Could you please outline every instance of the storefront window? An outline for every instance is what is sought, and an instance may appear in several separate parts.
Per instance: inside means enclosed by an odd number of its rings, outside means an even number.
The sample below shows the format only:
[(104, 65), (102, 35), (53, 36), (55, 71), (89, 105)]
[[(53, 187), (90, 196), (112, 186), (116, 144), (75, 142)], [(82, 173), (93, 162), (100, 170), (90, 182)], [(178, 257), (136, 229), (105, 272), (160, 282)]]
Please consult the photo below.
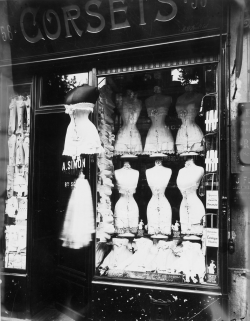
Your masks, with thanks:
[(21, 84), (23, 85), (9, 86), (8, 90), (9, 104), (9, 115), (7, 139), (8, 139), (8, 164), (6, 169), (7, 183), (5, 217), (5, 244), (4, 267), (16, 269), (26, 269), (26, 256), (27, 234), (27, 219), (28, 197), (29, 154), (30, 120), (30, 111), (31, 107), (30, 92), (30, 84)]
[(207, 64), (188, 67), (109, 75), (99, 79), (100, 95), (98, 103), (99, 133), (106, 153), (98, 156), (97, 211), (97, 233), (96, 276), (108, 279), (120, 278), (127, 279), (152, 280), (175, 283), (218, 284), (219, 257), (218, 222), (219, 201), (218, 196), (218, 156), (218, 114), (216, 72), (217, 64)]
[(64, 100), (67, 93), (74, 88), (88, 83), (88, 73), (84, 73), (66, 74), (53, 73), (43, 77), (42, 82), (42, 98), (41, 105), (45, 106), (52, 105), (59, 105), (64, 103)]

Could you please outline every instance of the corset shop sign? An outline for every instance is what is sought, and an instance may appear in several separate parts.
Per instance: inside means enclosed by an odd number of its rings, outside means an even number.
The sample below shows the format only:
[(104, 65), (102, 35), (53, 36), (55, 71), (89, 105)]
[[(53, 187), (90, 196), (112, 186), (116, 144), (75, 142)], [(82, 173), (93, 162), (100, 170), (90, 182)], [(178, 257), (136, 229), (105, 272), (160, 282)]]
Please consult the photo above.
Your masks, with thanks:
[(0, 30), (1, 34), (0, 41), (9, 42), (12, 47), (12, 59), (18, 59), (28, 57), (32, 60), (34, 56), (66, 54), (66, 52), (81, 51), (81, 54), (108, 51), (108, 50), (126, 48), (148, 44), (167, 42), (169, 37), (178, 36), (189, 33), (195, 32), (197, 38), (198, 32), (209, 31), (214, 34), (219, 34), (222, 5), (222, 0), (73, 0), (43, 1), (33, 0), (7, 0), (7, 10), (3, 9), (0, 1), (0, 18), (1, 12), (8, 12), (8, 19), (0, 19), (8, 22), (2, 25), (0, 20)]

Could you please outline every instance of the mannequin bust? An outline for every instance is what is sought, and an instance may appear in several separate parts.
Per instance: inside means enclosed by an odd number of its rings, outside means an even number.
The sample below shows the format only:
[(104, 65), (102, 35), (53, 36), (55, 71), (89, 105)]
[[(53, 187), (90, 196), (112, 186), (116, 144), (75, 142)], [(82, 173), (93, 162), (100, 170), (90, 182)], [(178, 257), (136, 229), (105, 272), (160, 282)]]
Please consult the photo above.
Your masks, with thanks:
[(191, 158), (186, 161), (184, 168), (180, 169), (177, 178), (177, 185), (182, 194), (183, 198), (180, 207), (180, 215), (181, 233), (189, 235), (202, 235), (203, 227), (200, 223), (202, 218), (205, 214), (205, 209), (203, 204), (197, 195), (197, 191), (200, 181), (204, 174), (204, 168), (196, 165), (195, 166), (193, 159)]
[(158, 86), (154, 86), (154, 95), (145, 100), (148, 115), (152, 122), (152, 123), (147, 135), (146, 140), (144, 151), (145, 154), (157, 153), (163, 153), (165, 152), (170, 153), (174, 153), (174, 141), (171, 132), (165, 123), (165, 118), (168, 113), (169, 108), (172, 102), (172, 98), (170, 96), (166, 96), (161, 94), (161, 88)]
[(142, 153), (142, 148), (141, 137), (139, 132), (136, 126), (136, 123), (139, 117), (142, 108), (140, 99), (139, 101), (136, 95), (133, 91), (129, 89), (126, 93), (125, 97), (120, 96), (117, 98), (118, 108), (122, 118), (123, 124), (118, 133), (114, 147), (114, 155), (119, 155), (130, 154), (134, 155)]
[(9, 137), (8, 142), (9, 159), (9, 165), (15, 165), (16, 163), (15, 155), (16, 151), (16, 136), (17, 135), (13, 134)]
[(16, 99), (14, 98), (12, 98), (9, 107), (10, 112), (9, 115), (9, 120), (8, 131), (8, 135), (11, 135), (15, 133), (16, 127), (16, 116), (17, 108)]
[(27, 165), (29, 164), (29, 134), (27, 133), (25, 134), (24, 135), (23, 143), (24, 159), (24, 164)]
[(71, 156), (75, 158), (76, 157), (82, 154), (95, 154), (101, 153), (104, 151), (101, 145), (100, 139), (96, 128), (94, 124), (88, 119), (90, 112), (93, 112), (94, 104), (90, 103), (80, 103), (72, 105), (65, 105), (66, 110), (65, 112), (69, 114), (71, 120), (66, 133), (63, 155)]
[(166, 237), (171, 234), (172, 210), (170, 205), (165, 195), (165, 190), (167, 186), (171, 176), (172, 170), (168, 168), (162, 166), (162, 162), (160, 160), (156, 160), (154, 167), (146, 170), (146, 176), (148, 184), (152, 192), (152, 196), (148, 204), (147, 209), (148, 229), (148, 233), (152, 235), (152, 237), (159, 238)]
[(23, 144), (23, 140), (24, 138), (22, 134), (18, 134), (16, 138), (16, 149), (15, 153), (16, 161), (16, 165), (23, 165), (24, 163), (24, 155)]
[(199, 126), (195, 122), (195, 118), (197, 115), (200, 108), (201, 102), (203, 95), (199, 93), (194, 92), (194, 89), (192, 85), (189, 85), (185, 87), (186, 92), (177, 99), (176, 105), (176, 109), (178, 116), (181, 120), (182, 124), (177, 133), (176, 142), (177, 151), (180, 153), (193, 152), (199, 152), (203, 151), (203, 147), (201, 145), (204, 136)]
[(139, 220), (139, 211), (138, 206), (134, 199), (133, 194), (135, 193), (139, 178), (139, 171), (132, 169), (129, 163), (125, 161), (123, 168), (119, 169), (114, 172), (117, 185), (120, 195), (121, 195), (115, 206), (114, 215), (114, 221), (115, 231), (122, 236), (133, 236), (137, 232)]
[(25, 104), (22, 96), (18, 96), (18, 100), (16, 101), (17, 111), (17, 127), (16, 134), (23, 134), (24, 116), (24, 114)]
[(25, 102), (26, 107), (27, 121), (27, 130), (26, 130), (28, 134), (30, 131), (30, 105), (31, 103), (30, 96), (27, 96), (27, 98)]

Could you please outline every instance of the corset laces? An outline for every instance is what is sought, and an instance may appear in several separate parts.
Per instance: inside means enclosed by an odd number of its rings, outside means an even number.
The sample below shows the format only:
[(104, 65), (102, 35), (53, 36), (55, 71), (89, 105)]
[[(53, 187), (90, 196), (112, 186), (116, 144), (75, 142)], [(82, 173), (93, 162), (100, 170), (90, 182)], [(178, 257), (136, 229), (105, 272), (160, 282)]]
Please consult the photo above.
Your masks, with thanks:
[(197, 188), (199, 187), (199, 183), (197, 183), (187, 188), (183, 189), (181, 189), (181, 192), (183, 196), (183, 198), (185, 202), (185, 206), (187, 214), (188, 221), (187, 226), (187, 230), (190, 231), (191, 231), (191, 225), (190, 208), (191, 206), (188, 201), (188, 195), (193, 194), (191, 193), (196, 192)]

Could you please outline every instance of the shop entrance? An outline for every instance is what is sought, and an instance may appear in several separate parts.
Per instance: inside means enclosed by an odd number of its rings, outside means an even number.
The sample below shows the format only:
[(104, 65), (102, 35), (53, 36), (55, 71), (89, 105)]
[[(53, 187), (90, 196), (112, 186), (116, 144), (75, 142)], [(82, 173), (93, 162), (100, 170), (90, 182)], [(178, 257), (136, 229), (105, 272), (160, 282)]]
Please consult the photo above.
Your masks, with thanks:
[(68, 200), (71, 190), (70, 186), (74, 179), (76, 171), (65, 172), (65, 160), (62, 156), (66, 131), (69, 123), (69, 118), (67, 114), (50, 112), (36, 115), (34, 123), (35, 124), (34, 153), (33, 161), (34, 175), (32, 180), (33, 184), (33, 213), (32, 228), (33, 232), (32, 255), (32, 285), (31, 306), (34, 307), (33, 315), (38, 311), (49, 305), (53, 305), (59, 310), (77, 320), (84, 319), (88, 309), (88, 281), (89, 277), (90, 249), (86, 248), (77, 250), (62, 247), (62, 242), (59, 238), (64, 218)]

